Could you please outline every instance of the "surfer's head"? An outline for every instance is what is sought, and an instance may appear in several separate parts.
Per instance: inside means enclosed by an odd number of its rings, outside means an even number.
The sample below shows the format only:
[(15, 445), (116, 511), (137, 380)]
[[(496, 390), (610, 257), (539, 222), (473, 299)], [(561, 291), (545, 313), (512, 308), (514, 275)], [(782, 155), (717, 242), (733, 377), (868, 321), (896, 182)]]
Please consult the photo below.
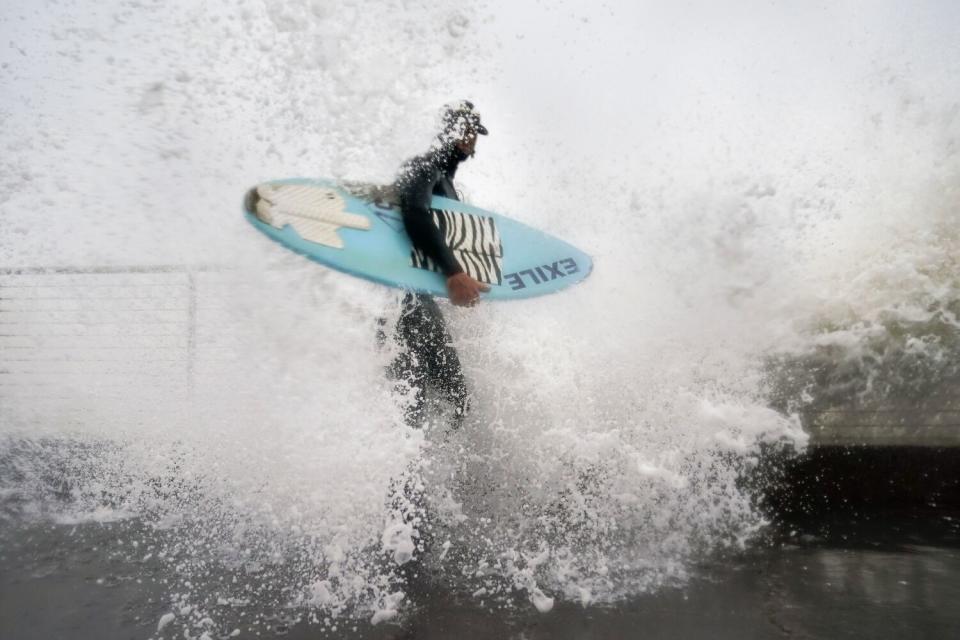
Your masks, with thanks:
[(475, 152), (475, 148), (478, 135), (488, 135), (488, 130), (481, 122), (479, 113), (475, 110), (472, 102), (464, 100), (456, 103), (445, 105), (441, 113), (441, 130), (438, 136), (443, 144), (452, 144), (464, 158), (472, 156)]

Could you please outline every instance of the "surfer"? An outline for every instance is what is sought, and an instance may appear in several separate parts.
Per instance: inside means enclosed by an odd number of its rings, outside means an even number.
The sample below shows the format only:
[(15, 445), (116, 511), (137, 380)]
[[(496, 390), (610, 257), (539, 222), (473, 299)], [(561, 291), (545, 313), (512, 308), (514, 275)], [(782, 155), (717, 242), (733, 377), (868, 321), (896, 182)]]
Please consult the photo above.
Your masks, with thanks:
[[(435, 222), (430, 209), (430, 200), (433, 195), (459, 200), (453, 180), (460, 164), (474, 155), (478, 135), (489, 134), (472, 102), (462, 101), (445, 107), (442, 113), (441, 129), (430, 151), (404, 162), (394, 184), (405, 229), (413, 244), (437, 265), (445, 277), (450, 302), (458, 306), (474, 306), (479, 300), (480, 294), (489, 290), (489, 286), (472, 278), (457, 261), (444, 239), (444, 235)], [(458, 355), (452, 344), (442, 312), (431, 295), (407, 292), (404, 296), (395, 335), (402, 350), (390, 367), (393, 375), (409, 384), (415, 396), (407, 411), (406, 420), (412, 426), (422, 426), (426, 405), (426, 389), (429, 385), (442, 394), (454, 407), (454, 428), (458, 427), (469, 408), (469, 396)]]
[[(435, 222), (430, 207), (431, 198), (435, 195), (460, 200), (453, 182), (459, 164), (474, 155), (478, 135), (488, 134), (471, 102), (462, 102), (444, 107), (439, 134), (429, 152), (404, 162), (393, 186), (406, 231), (414, 247), (431, 259), (445, 277), (450, 302), (458, 306), (474, 306), (479, 300), (480, 294), (489, 290), (489, 286), (476, 280), (465, 271), (445, 242), (445, 235)], [(406, 411), (406, 423), (414, 428), (424, 426), (427, 406), (427, 387), (431, 388), (453, 406), (452, 428), (459, 427), (469, 409), (469, 395), (458, 355), (452, 344), (441, 309), (431, 295), (407, 292), (403, 298), (394, 338), (401, 349), (389, 368), (391, 375), (409, 387), (414, 396)], [(394, 554), (398, 576), (410, 596), (417, 598), (429, 591), (423, 565), (417, 557), (433, 546), (431, 518), (424, 493), (424, 472), (419, 460), (414, 460), (403, 476), (392, 481), (387, 502), (391, 514), (386, 531), (405, 534), (403, 542), (413, 548), (405, 555)]]

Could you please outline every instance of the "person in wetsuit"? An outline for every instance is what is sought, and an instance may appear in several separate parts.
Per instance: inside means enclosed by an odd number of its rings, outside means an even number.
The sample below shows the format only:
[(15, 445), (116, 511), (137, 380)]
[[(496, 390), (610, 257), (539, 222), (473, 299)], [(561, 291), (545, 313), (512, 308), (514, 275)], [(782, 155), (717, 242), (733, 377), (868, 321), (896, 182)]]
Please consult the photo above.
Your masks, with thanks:
[[(450, 302), (458, 306), (474, 306), (479, 300), (480, 293), (488, 291), (490, 286), (476, 280), (464, 271), (447, 245), (442, 231), (435, 222), (429, 206), (433, 194), (459, 200), (453, 180), (460, 163), (474, 156), (477, 136), (488, 134), (471, 102), (463, 101), (444, 108), (440, 133), (429, 152), (411, 159), (403, 164), (394, 185), (398, 198), (404, 226), (413, 245), (431, 259), (445, 277)], [(409, 385), (415, 396), (405, 415), (409, 425), (418, 427), (423, 424), (427, 402), (426, 390), (429, 385), (454, 406), (454, 427), (458, 427), (469, 409), (469, 395), (457, 353), (452, 344), (442, 312), (431, 295), (407, 292), (404, 296), (395, 335), (402, 350), (391, 365), (392, 374)]]

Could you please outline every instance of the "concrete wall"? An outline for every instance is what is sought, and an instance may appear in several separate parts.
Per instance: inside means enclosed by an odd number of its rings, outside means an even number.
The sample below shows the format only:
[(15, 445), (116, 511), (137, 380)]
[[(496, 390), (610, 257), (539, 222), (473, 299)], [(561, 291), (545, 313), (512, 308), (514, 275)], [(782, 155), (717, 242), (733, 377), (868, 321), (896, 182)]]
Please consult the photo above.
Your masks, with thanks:
[(960, 446), (960, 377), (938, 384), (928, 395), (914, 399), (890, 399), (865, 405), (854, 403), (812, 412), (805, 416), (805, 427), (811, 436), (811, 446), (860, 446), (955, 447)]

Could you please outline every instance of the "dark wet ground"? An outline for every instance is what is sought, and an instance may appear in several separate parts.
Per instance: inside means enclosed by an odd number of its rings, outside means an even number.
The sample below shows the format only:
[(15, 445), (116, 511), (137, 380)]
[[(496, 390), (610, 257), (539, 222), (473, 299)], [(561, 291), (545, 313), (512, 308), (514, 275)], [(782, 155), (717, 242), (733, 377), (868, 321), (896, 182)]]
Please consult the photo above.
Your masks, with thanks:
[[(371, 627), (366, 621), (342, 625), (333, 633), (309, 624), (250, 633), (239, 619), (240, 638), (277, 637), (301, 640), (325, 637), (372, 638), (451, 638), (596, 639), (617, 638), (674, 639), (825, 638), (960, 638), (960, 514), (929, 510), (906, 512), (877, 511), (812, 520), (773, 530), (768, 541), (741, 555), (717, 559), (698, 568), (698, 576), (683, 588), (667, 589), (610, 607), (587, 607), (560, 603), (547, 615), (525, 607), (509, 613), (478, 608), (475, 602), (459, 602), (433, 592), (398, 624)], [(170, 607), (162, 582), (163, 565), (155, 560), (132, 562), (130, 551), (118, 547), (118, 540), (130, 540), (126, 523), (69, 525), (13, 524), (5, 521), (0, 527), (0, 638), (14, 640), (73, 638), (117, 639), (157, 637), (157, 621)], [(183, 637), (181, 630), (170, 627), (163, 637)]]

